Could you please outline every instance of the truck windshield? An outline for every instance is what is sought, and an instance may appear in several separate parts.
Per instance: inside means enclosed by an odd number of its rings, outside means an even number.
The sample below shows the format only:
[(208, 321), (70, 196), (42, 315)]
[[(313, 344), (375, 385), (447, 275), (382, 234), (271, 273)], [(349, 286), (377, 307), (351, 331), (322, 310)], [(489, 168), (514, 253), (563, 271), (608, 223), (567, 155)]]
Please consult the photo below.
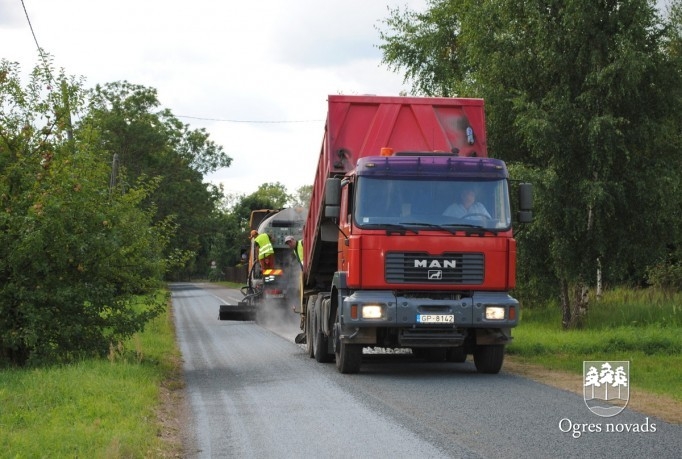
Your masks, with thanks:
[(355, 223), (358, 227), (375, 228), (393, 225), (404, 225), (411, 228), (420, 227), (426, 230), (441, 227), (452, 229), (473, 227), (498, 231), (510, 228), (511, 220), (507, 181), (503, 179), (486, 180), (440, 179), (435, 177), (423, 178), (405, 178), (366, 176), (360, 176), (357, 181), (353, 215)]

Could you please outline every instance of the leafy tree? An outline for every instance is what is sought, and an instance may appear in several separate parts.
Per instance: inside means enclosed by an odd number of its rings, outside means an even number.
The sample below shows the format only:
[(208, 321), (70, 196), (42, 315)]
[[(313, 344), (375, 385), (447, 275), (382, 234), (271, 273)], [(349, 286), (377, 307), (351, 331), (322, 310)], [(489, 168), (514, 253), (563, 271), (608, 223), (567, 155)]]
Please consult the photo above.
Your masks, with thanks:
[(250, 215), (253, 210), (266, 209), (283, 209), (292, 198), (287, 192), (286, 187), (277, 181), (276, 183), (262, 183), (255, 192), (249, 195), (243, 195), (239, 196), (232, 210), (236, 217), (239, 225), (245, 235), (248, 233)]
[[(603, 1), (583, 0), (550, 1), (473, 0), (432, 0), (424, 14), (395, 11), (386, 23), (392, 31), (382, 34), (384, 59), (394, 69), (407, 68), (407, 76), (416, 79), (415, 89), (427, 94), (477, 96), (487, 100), (489, 144), (493, 153), (505, 160), (523, 162), (526, 173), (537, 180), (537, 205), (534, 229), (521, 236), (520, 267), (536, 266), (535, 278), (547, 278), (540, 270), (550, 272), (561, 298), (564, 327), (580, 326), (587, 309), (587, 288), (595, 284), (597, 271), (614, 283), (642, 280), (648, 266), (665, 254), (669, 242), (680, 239), (671, 235), (671, 228), (680, 228), (679, 205), (680, 89), (680, 67), (666, 23), (656, 14), (652, 0)], [(547, 254), (546, 262), (531, 259), (539, 253)], [(429, 43), (424, 53), (420, 43)]]
[(309, 205), (312, 193), (312, 185), (305, 185), (298, 188), (294, 194), (291, 199), (290, 205), (293, 207), (302, 207), (307, 208)]
[(117, 181), (123, 186), (144, 177), (159, 177), (158, 187), (144, 200), (147, 207), (156, 209), (156, 221), (172, 220), (176, 226), (175, 233), (169, 242), (168, 253), (180, 249), (192, 254), (185, 266), (170, 274), (173, 278), (186, 277), (192, 272), (205, 264), (209, 249), (207, 245), (216, 226), (214, 211), (222, 196), (220, 190), (203, 182), (204, 175), (221, 167), (229, 167), (232, 160), (221, 147), (212, 142), (204, 129), (190, 130), (189, 126), (182, 123), (167, 109), (162, 109), (155, 89), (124, 82), (117, 82), (97, 86), (90, 92), (89, 111), (79, 128), (84, 129), (93, 126), (101, 131), (101, 154), (108, 160), (116, 160), (118, 165)]
[(64, 361), (84, 355), (103, 355), (111, 344), (127, 338), (144, 327), (146, 322), (164, 311), (166, 299), (155, 297), (169, 261), (162, 256), (171, 228), (163, 221), (153, 226), (153, 209), (141, 210), (140, 203), (157, 186), (154, 181), (131, 184), (123, 194), (120, 188), (110, 188), (110, 167), (99, 156), (99, 132), (93, 129), (72, 137), (68, 109), (80, 110), (84, 94), (79, 83), (60, 74), (55, 78), (48, 68), (36, 67), (25, 89), (21, 84), (18, 65), (2, 60), (0, 64), (0, 257), (0, 360), (20, 365)]

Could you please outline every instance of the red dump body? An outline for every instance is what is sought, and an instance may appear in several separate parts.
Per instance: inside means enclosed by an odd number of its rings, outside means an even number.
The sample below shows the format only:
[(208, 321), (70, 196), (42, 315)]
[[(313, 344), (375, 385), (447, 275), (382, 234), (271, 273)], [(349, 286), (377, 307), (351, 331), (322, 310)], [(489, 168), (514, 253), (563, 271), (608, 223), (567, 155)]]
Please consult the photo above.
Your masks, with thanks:
[[(304, 230), (305, 260), (316, 260), (313, 256), (317, 240), (316, 235), (322, 218), (325, 182), (327, 178), (348, 173), (354, 169), (359, 158), (380, 155), (382, 148), (390, 148), (395, 152), (456, 152), (457, 156), (473, 157), (487, 157), (487, 146), (485, 126), (484, 103), (482, 99), (464, 98), (438, 98), (329, 95), (328, 100), (328, 113), (320, 155), (313, 186), (309, 210)], [(305, 269), (306, 276), (314, 275), (312, 263), (308, 263)]]

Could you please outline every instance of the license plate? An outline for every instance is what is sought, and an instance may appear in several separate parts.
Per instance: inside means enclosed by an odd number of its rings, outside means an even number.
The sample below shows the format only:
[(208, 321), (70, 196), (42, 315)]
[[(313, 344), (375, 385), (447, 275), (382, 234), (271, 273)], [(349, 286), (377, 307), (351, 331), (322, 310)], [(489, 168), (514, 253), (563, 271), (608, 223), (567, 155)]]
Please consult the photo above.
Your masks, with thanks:
[(417, 322), (420, 323), (437, 324), (441, 323), (450, 324), (454, 323), (454, 315), (450, 314), (449, 315), (441, 314), (417, 314)]

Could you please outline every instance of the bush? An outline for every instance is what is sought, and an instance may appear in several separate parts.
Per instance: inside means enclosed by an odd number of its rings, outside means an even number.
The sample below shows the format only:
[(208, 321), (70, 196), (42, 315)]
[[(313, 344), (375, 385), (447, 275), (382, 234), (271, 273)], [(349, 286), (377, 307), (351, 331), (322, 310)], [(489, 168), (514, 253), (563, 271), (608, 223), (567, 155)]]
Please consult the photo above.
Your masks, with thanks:
[[(140, 184), (126, 187), (125, 191), (110, 185), (111, 169), (96, 155), (97, 132), (85, 132), (72, 141), (63, 114), (63, 94), (50, 92), (48, 86), (54, 83), (50, 74), (35, 70), (26, 92), (20, 88), (17, 68), (3, 61), (0, 65), (0, 107), (5, 108), (0, 124), (0, 360), (19, 365), (66, 361), (85, 355), (105, 355), (111, 343), (123, 340), (142, 330), (146, 322), (163, 312), (166, 300), (152, 296), (160, 286), (166, 267), (162, 254), (168, 239), (168, 228), (164, 224), (153, 226), (153, 212), (141, 210), (140, 204), (154, 185)], [(78, 103), (80, 89), (62, 79), (72, 107)], [(149, 298), (139, 304), (138, 296)]]
[(660, 290), (671, 292), (677, 292), (682, 291), (682, 264), (660, 263), (647, 270), (647, 279), (650, 284)]

